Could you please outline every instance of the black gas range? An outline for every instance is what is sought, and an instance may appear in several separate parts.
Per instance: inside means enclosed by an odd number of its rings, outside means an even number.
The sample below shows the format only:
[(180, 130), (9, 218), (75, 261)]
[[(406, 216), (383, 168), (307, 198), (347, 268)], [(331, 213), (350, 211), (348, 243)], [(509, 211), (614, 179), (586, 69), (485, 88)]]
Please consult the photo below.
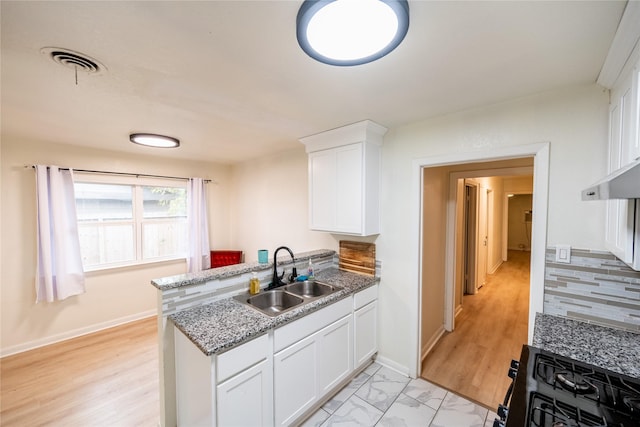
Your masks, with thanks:
[(597, 367), (533, 347), (523, 346), (520, 361), (513, 361), (508, 375), (515, 379), (505, 398), (505, 403), (497, 409), (501, 420), (496, 419), (493, 427), (640, 427), (640, 380)]

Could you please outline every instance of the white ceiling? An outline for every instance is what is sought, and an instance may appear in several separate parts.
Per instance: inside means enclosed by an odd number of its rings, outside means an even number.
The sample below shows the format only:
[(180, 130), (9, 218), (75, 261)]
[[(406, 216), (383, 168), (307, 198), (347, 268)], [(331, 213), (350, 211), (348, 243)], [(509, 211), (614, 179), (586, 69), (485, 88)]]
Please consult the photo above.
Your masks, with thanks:
[[(143, 156), (154, 150), (129, 143), (128, 134), (134, 132), (153, 132), (179, 137), (183, 145), (177, 149), (151, 152), (155, 154), (226, 163), (233, 163), (299, 147), (298, 138), (368, 118), (388, 127), (570, 85), (596, 82), (625, 6), (622, 1), (498, 1), (410, 1), (410, 30), (400, 47), (377, 62), (355, 67), (334, 67), (315, 62), (301, 51), (295, 38), (295, 19), (301, 1), (149, 1), (133, 2), (99, 1), (1, 1), (2, 135), (116, 150)], [(99, 75), (80, 72), (76, 86), (74, 71), (54, 62), (39, 50), (49, 46), (66, 48), (86, 54), (104, 64), (108, 69)]]

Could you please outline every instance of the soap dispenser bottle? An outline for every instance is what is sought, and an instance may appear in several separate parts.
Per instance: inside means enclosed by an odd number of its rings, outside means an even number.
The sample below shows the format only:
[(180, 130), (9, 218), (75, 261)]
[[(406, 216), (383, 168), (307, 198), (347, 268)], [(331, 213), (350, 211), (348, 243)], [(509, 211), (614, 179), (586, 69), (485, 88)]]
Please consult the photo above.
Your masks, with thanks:
[(259, 293), (261, 289), (260, 288), (260, 282), (257, 276), (257, 272), (253, 272), (250, 281), (249, 291), (251, 295), (254, 295)]
[(310, 258), (309, 261), (307, 272), (307, 279), (310, 280), (314, 280), (314, 267), (312, 262)]

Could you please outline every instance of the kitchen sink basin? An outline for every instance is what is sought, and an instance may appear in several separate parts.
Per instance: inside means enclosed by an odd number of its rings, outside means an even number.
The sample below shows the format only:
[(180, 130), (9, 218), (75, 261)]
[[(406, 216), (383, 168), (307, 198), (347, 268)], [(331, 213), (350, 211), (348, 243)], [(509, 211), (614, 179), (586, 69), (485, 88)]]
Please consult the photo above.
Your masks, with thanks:
[(249, 297), (243, 296), (240, 300), (270, 316), (275, 316), (281, 313), (297, 306), (304, 302), (303, 298), (282, 290), (271, 290)]
[(284, 288), (286, 291), (306, 298), (310, 298), (322, 296), (330, 294), (336, 291), (335, 287), (330, 285), (315, 281), (307, 281), (309, 280), (286, 285)]
[(269, 316), (274, 317), (304, 304), (339, 291), (341, 288), (331, 285), (314, 281), (304, 281), (285, 285), (276, 289), (262, 291), (261, 293), (252, 296), (247, 293), (235, 296), (234, 299), (244, 304)]

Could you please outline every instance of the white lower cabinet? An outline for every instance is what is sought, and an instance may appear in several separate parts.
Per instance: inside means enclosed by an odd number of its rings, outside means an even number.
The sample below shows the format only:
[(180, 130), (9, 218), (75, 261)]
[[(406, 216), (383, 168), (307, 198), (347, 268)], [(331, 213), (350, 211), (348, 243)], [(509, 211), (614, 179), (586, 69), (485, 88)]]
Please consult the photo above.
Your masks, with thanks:
[(275, 349), (274, 362), (275, 426), (286, 426), (292, 424), (344, 379), (353, 372), (352, 350), (352, 299), (345, 299), (274, 331)]
[(359, 309), (354, 312), (354, 325), (355, 329), (354, 346), (354, 367), (359, 367), (369, 360), (377, 351), (377, 301), (374, 301)]
[(206, 357), (180, 330), (175, 329), (177, 418), (179, 427), (202, 426), (287, 426), (295, 423), (354, 375), (356, 369), (364, 365), (377, 351), (376, 331), (377, 323), (377, 285), (307, 315), (221, 354)]
[(317, 351), (318, 356), (317, 359), (318, 383), (320, 396), (324, 396), (338, 385), (344, 380), (349, 377), (353, 370), (353, 353), (351, 344), (353, 341), (353, 325), (351, 313), (344, 318), (327, 327), (318, 333), (317, 340), (318, 344)]
[(308, 337), (274, 355), (275, 422), (277, 426), (285, 426), (289, 425), (330, 392), (353, 372), (352, 353), (352, 316), (348, 315)]
[(275, 423), (277, 426), (288, 425), (313, 405), (318, 400), (318, 382), (316, 366), (316, 359), (318, 343), (314, 335), (301, 341), (276, 354), (274, 358)]
[(354, 368), (359, 368), (377, 353), (377, 308), (378, 284), (354, 294), (354, 351)]
[(217, 426), (236, 426), (240, 427), (251, 426), (268, 426), (272, 425), (271, 376), (269, 364), (265, 360), (217, 386)]

